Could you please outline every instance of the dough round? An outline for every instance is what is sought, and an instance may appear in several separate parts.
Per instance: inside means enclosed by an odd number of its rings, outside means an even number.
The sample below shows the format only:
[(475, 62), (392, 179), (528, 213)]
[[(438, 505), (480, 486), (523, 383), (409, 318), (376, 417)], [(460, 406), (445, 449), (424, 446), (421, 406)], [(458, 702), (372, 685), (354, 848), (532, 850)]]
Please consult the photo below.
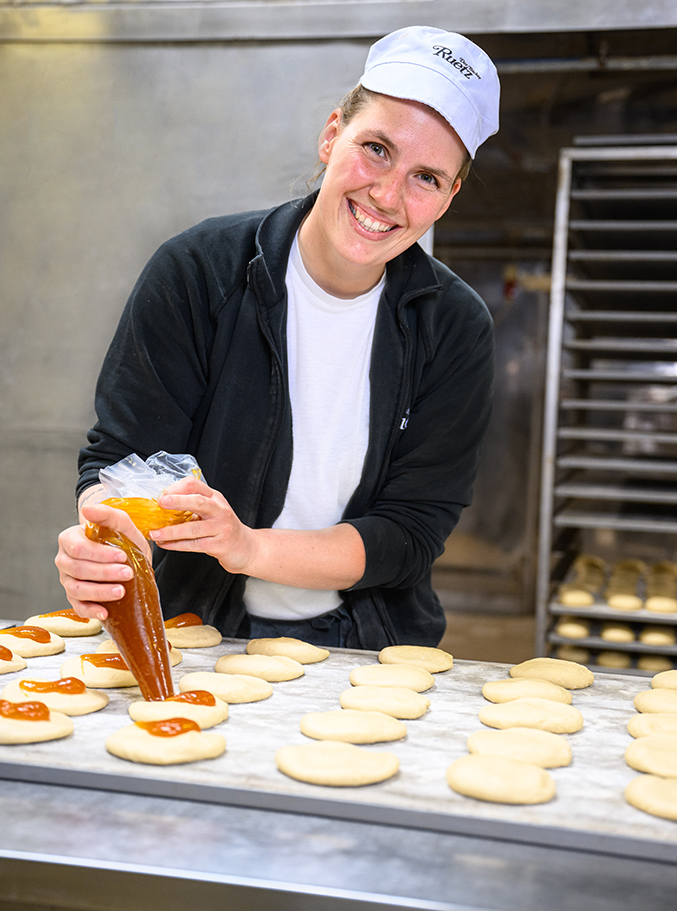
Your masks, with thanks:
[(251, 654), (237, 654), (233, 655), (225, 655), (218, 659), (215, 666), (215, 672), (225, 674), (242, 674), (260, 678), (269, 682), (275, 682), (288, 681), (303, 676), (305, 672), (303, 667), (297, 660), (284, 656), (272, 656)]
[(275, 638), (265, 638), (253, 639), (248, 642), (246, 648), (247, 654), (254, 654), (274, 656), (284, 656), (292, 658), (302, 664), (310, 664), (322, 661), (329, 657), (329, 651), (298, 639), (289, 637), (277, 637)]
[(413, 719), (421, 717), (427, 710), (430, 705), (429, 698), (405, 687), (389, 687), (362, 685), (343, 691), (340, 696), (340, 704), (345, 710), (373, 711), (383, 713), (399, 719)]
[(31, 616), (25, 621), (25, 625), (42, 627), (62, 637), (74, 637), (96, 635), (102, 631), (102, 622), (96, 618), (78, 619), (78, 615), (71, 609), (66, 610)]
[(329, 740), (347, 742), (357, 744), (368, 744), (402, 739), (406, 736), (407, 730), (404, 724), (390, 715), (379, 712), (340, 709), (331, 711), (308, 713), (301, 718), (300, 729), (303, 734), (318, 740)]
[[(109, 654), (119, 654), (119, 648), (113, 639), (106, 639), (96, 648), (96, 653)], [(176, 666), (182, 662), (183, 656), (181, 652), (170, 644), (169, 651), (170, 663), (172, 667)]]
[(677, 640), (674, 628), (666, 625), (647, 625), (642, 628), (638, 637), (640, 642), (648, 645), (657, 646), (674, 646)]
[(588, 668), (575, 662), (545, 657), (537, 657), (525, 661), (512, 667), (509, 672), (511, 677), (533, 677), (546, 680), (569, 689), (585, 688), (593, 683), (595, 677)]
[(617, 592), (606, 597), (606, 602), (609, 608), (620, 611), (631, 612), (639, 611), (643, 605), (642, 599), (637, 595), (630, 592)]
[(573, 617), (563, 617), (557, 623), (555, 627), (555, 633), (561, 637), (574, 639), (585, 638), (590, 635), (590, 622), (586, 619), (580, 619)]
[(221, 734), (191, 730), (176, 736), (167, 737), (153, 735), (134, 723), (115, 732), (108, 737), (105, 743), (106, 749), (113, 755), (133, 762), (160, 765), (171, 765), (215, 758), (223, 754), (226, 748), (225, 738)]
[(538, 698), (524, 698), (500, 704), (484, 706), (479, 713), (479, 720), (490, 727), (503, 729), (517, 727), (535, 728), (556, 733), (573, 733), (583, 728), (583, 716), (574, 706)]
[(367, 665), (355, 668), (350, 672), (349, 679), (353, 686), (369, 685), (374, 686), (394, 686), (405, 687), (419, 693), (430, 689), (434, 684), (434, 679), (431, 673), (421, 668), (408, 665)]
[(677, 820), (677, 779), (668, 779), (651, 775), (642, 775), (632, 780), (626, 788), (624, 794), (626, 801), (636, 808), (652, 815), (672, 820)]
[[(0, 744), (25, 744), (60, 739), (72, 733), (74, 725), (70, 717), (62, 713), (49, 710), (49, 720), (23, 720), (6, 717), (0, 713)], [(31, 700), (32, 703), (41, 700)]]
[(652, 734), (634, 740), (627, 748), (625, 752), (625, 761), (631, 767), (639, 771), (657, 775), (668, 778), (677, 778), (677, 735), (663, 734)]
[(655, 675), (652, 679), (651, 684), (652, 688), (664, 688), (677, 690), (677, 670), (672, 670), (664, 671)]
[(204, 689), (212, 693), (223, 701), (230, 704), (255, 702), (265, 699), (272, 695), (274, 689), (270, 683), (259, 678), (247, 675), (235, 674), (222, 674), (214, 672), (195, 672), (184, 675), (179, 681), (179, 688), (181, 692)]
[(634, 715), (627, 724), (628, 733), (635, 738), (643, 737), (655, 734), (662, 734), (677, 735), (677, 713), (646, 713)]
[(382, 752), (372, 752), (352, 744), (335, 741), (323, 741), (315, 743), (285, 746), (277, 750), (275, 758), (279, 770), (290, 777), (307, 783), (330, 786), (360, 786), (378, 783), (394, 776), (399, 768), (399, 760), (394, 754)]
[(555, 782), (547, 771), (539, 766), (494, 756), (472, 754), (458, 759), (447, 768), (447, 781), (451, 789), (462, 795), (485, 801), (510, 804), (534, 804), (547, 802), (555, 796), (556, 790)]
[(106, 706), (109, 702), (108, 695), (86, 687), (84, 693), (73, 693), (54, 691), (42, 692), (25, 689), (21, 686), (22, 682), (50, 683), (55, 682), (41, 677), (31, 677), (14, 680), (4, 688), (0, 698), (6, 699), (12, 702), (22, 702), (39, 701), (45, 704), (50, 710), (73, 716), (85, 715), (98, 711)]
[(590, 661), (590, 653), (589, 649), (578, 646), (570, 645), (562, 645), (557, 648), (556, 655), (558, 659), (565, 660), (581, 664)]
[(638, 657), (637, 662), (637, 668), (643, 670), (655, 672), (670, 670), (673, 666), (672, 660), (666, 656), (660, 655), (653, 655), (643, 654)]
[(60, 672), (61, 677), (68, 677), (73, 676), (82, 680), (88, 688), (110, 688), (136, 686), (137, 682), (130, 670), (110, 667), (98, 667), (88, 660), (87, 654), (79, 656), (75, 655), (70, 657), (61, 665)]
[(654, 595), (647, 598), (644, 606), (649, 611), (663, 613), (672, 613), (677, 612), (677, 599), (667, 596)]
[(607, 622), (602, 624), (601, 633), (601, 638), (606, 641), (620, 643), (631, 642), (635, 640), (635, 634), (633, 628), (629, 624), (621, 623), (615, 623)]
[(670, 714), (677, 713), (677, 691), (666, 688), (656, 688), (650, 690), (642, 691), (636, 695), (633, 704), (637, 711), (651, 713), (666, 713)]
[(491, 756), (495, 756), (535, 765), (545, 768), (568, 766), (573, 758), (570, 743), (562, 736), (548, 731), (530, 728), (521, 728), (517, 727), (503, 730), (481, 730), (474, 733), (467, 739), (467, 747), (470, 753)]
[(26, 669), (27, 663), (24, 658), (14, 653), (11, 649), (4, 645), (0, 645), (0, 674)]
[(489, 681), (482, 687), (482, 695), (489, 701), (495, 703), (503, 703), (522, 698), (537, 698), (548, 699), (567, 704), (572, 702), (571, 693), (563, 687), (545, 680), (540, 680), (536, 678), (512, 678), (498, 681)]
[[(26, 625), (0, 630), (0, 643), (10, 649), (14, 654), (25, 658), (47, 656), (57, 654), (65, 650), (65, 642), (63, 638), (40, 627), (32, 627)], [(50, 636), (48, 642), (40, 642), (28, 637), (18, 635), (12, 631), (37, 630), (42, 634), (46, 633)]]
[(210, 694), (215, 702), (214, 706), (184, 701), (182, 695), (188, 695), (191, 691), (177, 697), (171, 697), (162, 701), (148, 701), (142, 700), (133, 702), (128, 709), (131, 720), (144, 722), (166, 720), (179, 716), (184, 717), (196, 722), (202, 730), (210, 728), (228, 719), (228, 705), (214, 694)]
[(172, 627), (167, 627), (165, 622), (166, 632), (166, 636), (172, 647), (179, 648), (203, 648), (212, 647), (218, 645), (222, 642), (222, 635), (219, 630), (212, 626), (200, 623), (200, 624)]
[(599, 651), (597, 658), (597, 664), (602, 667), (619, 668), (627, 668), (631, 666), (632, 661), (631, 654), (624, 652), (609, 650)]
[(384, 648), (380, 652), (378, 656), (380, 663), (387, 665), (399, 665), (403, 664), (423, 668), (432, 674), (447, 671), (453, 667), (453, 656), (440, 648), (406, 645), (398, 645)]

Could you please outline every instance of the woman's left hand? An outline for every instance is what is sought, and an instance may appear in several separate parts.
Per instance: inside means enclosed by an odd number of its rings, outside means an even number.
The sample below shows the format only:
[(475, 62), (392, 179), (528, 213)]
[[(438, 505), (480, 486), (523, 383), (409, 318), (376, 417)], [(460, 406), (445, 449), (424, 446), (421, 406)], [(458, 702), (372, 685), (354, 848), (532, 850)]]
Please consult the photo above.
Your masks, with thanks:
[(170, 486), (158, 501), (162, 508), (174, 510), (185, 510), (193, 513), (198, 519), (150, 532), (150, 539), (165, 550), (205, 553), (215, 557), (224, 569), (232, 573), (247, 573), (247, 568), (254, 560), (257, 549), (257, 540), (255, 531), (242, 523), (238, 518), (223, 495), (218, 491), (211, 488), (203, 481), (191, 477), (183, 479)]

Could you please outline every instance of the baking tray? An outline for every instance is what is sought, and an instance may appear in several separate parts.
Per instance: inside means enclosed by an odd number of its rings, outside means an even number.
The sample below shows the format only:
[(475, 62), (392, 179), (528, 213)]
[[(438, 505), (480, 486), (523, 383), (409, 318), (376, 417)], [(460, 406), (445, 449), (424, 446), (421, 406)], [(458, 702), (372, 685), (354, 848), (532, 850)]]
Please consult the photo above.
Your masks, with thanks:
[[(584, 714), (583, 730), (568, 736), (575, 757), (570, 767), (550, 771), (557, 784), (557, 796), (546, 805), (512, 806), (479, 801), (456, 794), (446, 784), (445, 771), (451, 762), (466, 753), (466, 737), (483, 727), (476, 716), (485, 702), (480, 691), (485, 681), (507, 678), (509, 665), (456, 660), (452, 670), (435, 676), (435, 686), (427, 692), (432, 706), (422, 718), (406, 722), (409, 733), (403, 741), (362, 747), (368, 750), (394, 752), (400, 759), (400, 772), (391, 780), (367, 787), (331, 788), (297, 782), (276, 770), (275, 749), (287, 744), (308, 742), (298, 726), (304, 712), (338, 709), (340, 692), (349, 687), (350, 669), (379, 661), (375, 652), (335, 649), (326, 661), (305, 667), (304, 677), (275, 685), (272, 697), (257, 703), (231, 705), (228, 720), (215, 729), (226, 736), (227, 752), (218, 759), (167, 767), (140, 765), (116, 758), (105, 751), (105, 737), (129, 722), (127, 706), (141, 695), (137, 687), (109, 691), (111, 703), (99, 713), (74, 718), (75, 730), (68, 738), (43, 744), (0, 746), (0, 778), (192, 800), (377, 823), (669, 861), (677, 861), (677, 822), (659, 819), (630, 807), (623, 798), (624, 787), (638, 774), (624, 763), (623, 754), (631, 740), (625, 726), (634, 713), (633, 698), (649, 681), (624, 674), (601, 674), (590, 688), (573, 692), (573, 703)], [(65, 654), (28, 660), (28, 669), (0, 676), (0, 686), (14, 678), (33, 675), (56, 679), (66, 656), (94, 651), (105, 635), (67, 639)], [(218, 647), (183, 651), (183, 661), (172, 670), (176, 682), (184, 673), (211, 669), (220, 655), (244, 652), (245, 642), (225, 639)]]

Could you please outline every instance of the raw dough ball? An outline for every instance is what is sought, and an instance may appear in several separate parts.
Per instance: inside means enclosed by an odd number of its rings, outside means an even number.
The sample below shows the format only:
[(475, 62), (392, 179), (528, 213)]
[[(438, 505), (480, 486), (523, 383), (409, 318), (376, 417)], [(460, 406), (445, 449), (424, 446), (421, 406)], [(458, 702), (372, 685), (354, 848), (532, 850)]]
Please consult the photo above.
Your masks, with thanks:
[(355, 668), (350, 672), (349, 679), (353, 686), (369, 685), (376, 686), (394, 686), (405, 687), (419, 693), (430, 689), (434, 684), (434, 678), (430, 673), (422, 668), (408, 665), (367, 665)]
[(12, 650), (4, 645), (0, 645), (0, 674), (26, 669), (27, 663), (24, 658), (13, 653)]
[(557, 658), (560, 659), (582, 664), (588, 662), (590, 659), (590, 653), (589, 649), (578, 646), (568, 645), (562, 645), (557, 648), (556, 653)]
[(279, 770), (290, 777), (307, 783), (330, 786), (359, 786), (372, 784), (383, 781), (395, 775), (399, 768), (399, 760), (394, 754), (381, 752), (372, 752), (349, 743), (333, 741), (322, 741), (317, 743), (285, 746), (277, 750), (275, 758)]
[(499, 757), (473, 754), (458, 759), (447, 768), (447, 781), (452, 790), (466, 796), (485, 801), (510, 804), (533, 804), (547, 802), (555, 796), (556, 790), (555, 782), (546, 770), (538, 766)]
[(220, 734), (191, 730), (172, 736), (155, 736), (135, 723), (119, 730), (109, 736), (105, 743), (106, 749), (117, 757), (139, 763), (166, 765), (190, 762), (219, 757), (226, 749), (226, 739)]
[(230, 704), (255, 702), (265, 699), (272, 695), (274, 689), (270, 683), (259, 678), (247, 675), (233, 674), (221, 674), (214, 672), (195, 672), (184, 675), (179, 681), (179, 688), (181, 692), (204, 689), (212, 693), (223, 701)]
[(627, 668), (631, 666), (632, 661), (631, 654), (624, 652), (608, 650), (598, 652), (597, 660), (597, 664), (602, 667), (619, 668)]
[(320, 662), (328, 658), (330, 653), (327, 649), (318, 647), (314, 645), (295, 638), (287, 637), (277, 637), (275, 638), (263, 638), (250, 640), (246, 647), (247, 654), (256, 654), (276, 656), (286, 656), (294, 659), (302, 664), (308, 664)]
[[(219, 630), (212, 626), (203, 624), (202, 620), (196, 614), (187, 613), (165, 621), (166, 637), (171, 646), (178, 648), (201, 648), (212, 647), (220, 644), (222, 640), (222, 635)], [(177, 621), (180, 625), (167, 625)]]
[(399, 719), (413, 719), (421, 717), (427, 710), (430, 705), (429, 698), (406, 687), (389, 687), (362, 685), (343, 691), (340, 696), (340, 703), (343, 709), (351, 709), (363, 711), (377, 711)]
[(569, 689), (575, 689), (587, 687), (593, 683), (595, 677), (588, 668), (574, 662), (545, 657), (537, 657), (523, 662), (510, 668), (510, 677), (526, 677), (543, 679)]
[(31, 616), (25, 621), (25, 625), (41, 627), (63, 637), (74, 637), (95, 635), (101, 632), (102, 624), (100, 620), (93, 618), (79, 618), (73, 609), (66, 610)]
[(637, 711), (651, 713), (677, 713), (677, 691), (666, 688), (656, 688), (650, 690), (642, 691), (636, 695), (633, 704)]
[[(109, 654), (119, 654), (119, 648), (113, 639), (106, 639), (96, 648), (96, 653)], [(173, 667), (181, 663), (183, 659), (182, 652), (170, 645), (169, 650), (170, 664)]]
[(157, 721), (170, 719), (179, 716), (184, 717), (196, 722), (201, 729), (210, 728), (226, 720), (228, 716), (228, 705), (212, 693), (207, 693), (214, 701), (213, 705), (196, 702), (186, 701), (186, 697), (200, 696), (199, 691), (189, 691), (162, 701), (148, 701), (142, 700), (132, 703), (128, 710), (132, 721)]
[(655, 688), (664, 688), (677, 690), (677, 670), (672, 669), (656, 674), (651, 681), (651, 686)]
[[(106, 706), (109, 702), (108, 695), (86, 687), (82, 693), (70, 693), (61, 689), (50, 691), (40, 691), (40, 684), (59, 684), (62, 681), (53, 681), (40, 677), (31, 677), (14, 680), (3, 689), (1, 698), (14, 702), (24, 702), (39, 701), (45, 704), (52, 711), (60, 712), (66, 715), (73, 716), (85, 715), (98, 711)], [(34, 689), (29, 688), (31, 683), (35, 683), (39, 686)], [(22, 683), (30, 685), (22, 688)]]
[(60, 671), (61, 677), (68, 677), (73, 676), (82, 680), (87, 687), (98, 688), (110, 688), (136, 686), (137, 682), (130, 670), (126, 668), (99, 666), (93, 664), (88, 655), (84, 654), (80, 656), (76, 655), (69, 657), (61, 666)]
[[(57, 654), (65, 650), (65, 642), (63, 638), (42, 628), (24, 625), (0, 630), (0, 643), (11, 650), (14, 654), (25, 658), (47, 656)], [(33, 634), (38, 635), (38, 639), (31, 638), (31, 631), (37, 631)], [(50, 637), (45, 641), (38, 641), (45, 638)]]
[(664, 713), (647, 713), (634, 715), (627, 724), (628, 733), (635, 738), (648, 736), (655, 734), (662, 734), (677, 735), (677, 713), (672, 714)]
[(503, 730), (481, 730), (474, 733), (467, 739), (467, 747), (470, 753), (504, 758), (548, 768), (566, 766), (570, 764), (572, 759), (572, 751), (569, 743), (563, 736), (546, 731), (530, 728), (512, 728)]
[(572, 702), (571, 693), (565, 688), (547, 681), (534, 678), (515, 678), (506, 680), (490, 681), (485, 683), (482, 689), (482, 695), (489, 701), (495, 703), (503, 703), (522, 698), (543, 698), (567, 704)]
[(328, 740), (366, 744), (403, 739), (407, 733), (406, 727), (402, 722), (387, 714), (379, 712), (340, 709), (332, 711), (308, 713), (301, 718), (300, 731), (307, 736), (320, 740)]
[(561, 637), (575, 639), (588, 637), (590, 634), (590, 622), (586, 619), (578, 619), (574, 617), (563, 617), (557, 623), (555, 627), (555, 633)]
[(628, 765), (636, 770), (669, 778), (677, 778), (677, 735), (663, 734), (652, 734), (634, 740), (627, 748), (625, 752), (625, 760)]
[(490, 727), (499, 728), (527, 727), (558, 733), (574, 733), (583, 727), (583, 718), (579, 710), (573, 706), (538, 698), (524, 698), (505, 703), (485, 706), (479, 712), (479, 720)]
[(637, 662), (637, 668), (643, 670), (655, 672), (660, 671), (667, 671), (673, 667), (673, 663), (671, 659), (666, 656), (660, 655), (653, 655), (643, 654), (638, 657)]
[(242, 674), (260, 678), (272, 682), (288, 681), (303, 676), (305, 672), (303, 666), (297, 661), (285, 656), (272, 656), (251, 654), (237, 654), (235, 655), (225, 655), (218, 659), (215, 666), (215, 672), (225, 674)]
[(7, 711), (11, 711), (13, 706), (22, 706), (27, 707), (41, 700), (32, 700), (28, 703), (12, 703), (8, 700), (1, 700), (0, 705), (0, 744), (26, 744), (53, 740), (65, 737), (73, 732), (73, 723), (71, 718), (64, 714), (49, 710), (43, 704), (43, 711), (48, 712), (49, 720), (25, 720), (7, 716)]
[(642, 561), (634, 559), (625, 559), (615, 564), (612, 569), (611, 574), (605, 593), (606, 603), (612, 609), (623, 611), (637, 611), (641, 609), (644, 601), (637, 595), (637, 586), (640, 579), (647, 570), (646, 565)]
[(674, 628), (662, 625), (646, 625), (641, 629), (638, 639), (645, 644), (655, 646), (674, 646), (677, 640)]
[(380, 663), (387, 665), (392, 664), (399, 665), (404, 664), (422, 668), (433, 674), (449, 670), (453, 665), (453, 656), (441, 649), (429, 647), (404, 645), (386, 647), (381, 650), (378, 656)]
[(668, 779), (651, 775), (643, 775), (633, 779), (626, 788), (624, 794), (626, 801), (636, 808), (652, 815), (677, 821), (677, 779)]
[(601, 638), (606, 641), (619, 643), (632, 642), (635, 638), (635, 634), (633, 629), (629, 624), (606, 622), (602, 624), (601, 633)]

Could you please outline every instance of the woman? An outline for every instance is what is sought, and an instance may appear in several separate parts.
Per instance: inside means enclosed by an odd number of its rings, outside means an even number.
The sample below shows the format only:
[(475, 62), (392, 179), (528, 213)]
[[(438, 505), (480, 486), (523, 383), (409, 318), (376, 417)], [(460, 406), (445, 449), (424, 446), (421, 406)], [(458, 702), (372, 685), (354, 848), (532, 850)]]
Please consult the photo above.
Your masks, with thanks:
[[(98, 471), (135, 451), (144, 458), (158, 450), (193, 453), (209, 483), (187, 478), (169, 488), (159, 505), (193, 512), (200, 520), (154, 532), (156, 576), (166, 617), (193, 610), (228, 636), (293, 635), (319, 644), (376, 649), (398, 642), (435, 646), (444, 632), (444, 614), (430, 585), (430, 569), (470, 498), (491, 405), (492, 337), (490, 314), (474, 292), (415, 243), (450, 206), (479, 144), (498, 129), (499, 85), (489, 57), (464, 37), (428, 27), (411, 27), (390, 34), (372, 46), (360, 84), (328, 118), (318, 142), (324, 177), (319, 192), (271, 210), (210, 219), (169, 241), (154, 255), (134, 288), (106, 358), (97, 389), (97, 421), (80, 456), (79, 506), (82, 520), (106, 524), (140, 540), (126, 514), (99, 505)], [(119, 598), (131, 571), (117, 550), (90, 542), (79, 525), (62, 532), (56, 561), (68, 599), (79, 614), (106, 618), (106, 603)]]

